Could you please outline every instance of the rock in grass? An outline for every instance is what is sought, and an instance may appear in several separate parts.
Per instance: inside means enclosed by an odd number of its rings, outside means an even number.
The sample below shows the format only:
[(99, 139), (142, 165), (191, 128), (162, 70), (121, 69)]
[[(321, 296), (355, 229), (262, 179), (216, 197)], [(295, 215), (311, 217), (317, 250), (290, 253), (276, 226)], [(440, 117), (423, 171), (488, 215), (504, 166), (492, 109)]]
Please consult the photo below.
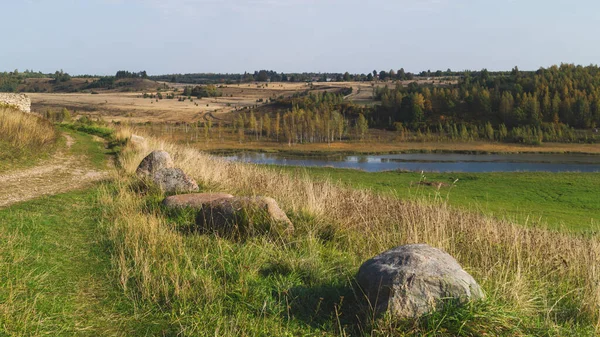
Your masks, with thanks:
[(205, 203), (198, 214), (196, 220), (199, 227), (205, 231), (214, 231), (223, 235), (244, 238), (250, 236), (262, 234), (270, 234), (285, 235), (291, 233), (294, 229), (293, 224), (274, 199), (267, 197), (236, 197), (220, 199)]
[(415, 244), (396, 247), (387, 251), (365, 262), (359, 269), (357, 281), (367, 297), (376, 314), (380, 314), (388, 310), (397, 318), (414, 318), (438, 309), (448, 300), (452, 300), (458, 304), (485, 297), (482, 290), (470, 274), (465, 271), (452, 256), (440, 250), (424, 244)]
[(199, 187), (193, 179), (189, 177), (179, 168), (162, 168), (155, 171), (151, 174), (150, 180), (160, 187), (165, 193), (184, 193), (195, 192), (199, 190)]
[(180, 168), (174, 168), (174, 164), (168, 152), (156, 150), (152, 152), (142, 160), (135, 173), (141, 178), (148, 179), (160, 187), (165, 193), (183, 193), (194, 192), (199, 190), (197, 183), (191, 178), (185, 174)]
[(229, 198), (233, 198), (233, 195), (228, 194), (224, 193), (195, 193), (191, 194), (183, 194), (170, 196), (164, 199), (162, 203), (165, 207), (170, 208), (196, 208), (201, 209), (203, 205), (220, 199)]
[(165, 151), (156, 150), (152, 152), (142, 160), (136, 171), (136, 174), (141, 177), (150, 177), (154, 173), (162, 169), (169, 168), (173, 168), (174, 164), (169, 153)]

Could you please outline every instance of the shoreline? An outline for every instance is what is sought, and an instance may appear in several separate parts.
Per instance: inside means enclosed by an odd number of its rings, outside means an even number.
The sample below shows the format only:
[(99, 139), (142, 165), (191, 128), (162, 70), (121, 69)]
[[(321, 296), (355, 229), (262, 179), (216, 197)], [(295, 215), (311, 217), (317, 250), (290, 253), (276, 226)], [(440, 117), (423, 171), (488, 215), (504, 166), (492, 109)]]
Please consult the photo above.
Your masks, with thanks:
[(540, 151), (536, 152), (532, 151), (492, 151), (470, 150), (456, 150), (436, 149), (432, 150), (424, 149), (402, 150), (396, 151), (308, 151), (286, 150), (280, 150), (253, 148), (243, 148), (239, 149), (220, 149), (202, 150), (203, 152), (214, 155), (230, 155), (242, 153), (258, 153), (281, 154), (293, 156), (312, 157), (327, 157), (344, 156), (367, 155), (384, 155), (407, 154), (455, 154), (478, 155), (485, 155), (534, 154), (561, 155), (579, 155), (600, 156), (600, 153), (590, 152), (568, 151), (562, 152)]
[[(285, 154), (283, 155), (310, 157), (327, 157), (361, 155), (383, 155), (406, 154), (456, 154), (479, 155), (535, 154), (560, 155), (579, 155), (600, 156), (600, 145), (592, 146), (585, 146), (591, 149), (576, 149), (572, 144), (562, 143), (557, 146), (549, 146), (545, 148), (538, 148), (531, 146), (524, 147), (518, 146), (495, 146), (496, 144), (488, 143), (492, 146), (474, 146), (470, 148), (463, 143), (459, 143), (457, 148), (450, 148), (455, 144), (449, 143), (447, 146), (437, 147), (427, 145), (420, 147), (408, 147), (396, 149), (382, 150), (363, 149), (359, 148), (355, 149), (345, 149), (337, 146), (334, 148), (324, 148), (313, 144), (303, 145), (297, 145), (284, 148), (281, 146), (276, 147), (270, 146), (251, 146), (227, 147), (198, 146), (201, 151), (211, 154), (220, 155), (226, 155), (251, 152), (258, 153)], [(361, 144), (361, 147), (368, 144)]]

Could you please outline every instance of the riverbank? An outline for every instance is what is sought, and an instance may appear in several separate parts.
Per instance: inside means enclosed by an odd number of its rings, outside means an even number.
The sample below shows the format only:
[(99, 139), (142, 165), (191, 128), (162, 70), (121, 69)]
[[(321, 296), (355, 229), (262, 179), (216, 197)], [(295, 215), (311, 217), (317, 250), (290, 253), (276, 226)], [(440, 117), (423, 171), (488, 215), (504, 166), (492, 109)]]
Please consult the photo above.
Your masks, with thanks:
[(425, 142), (421, 143), (405, 142), (391, 143), (383, 142), (348, 142), (297, 144), (291, 145), (266, 141), (245, 142), (241, 143), (230, 140), (211, 140), (207, 142), (198, 141), (189, 144), (203, 151), (222, 154), (235, 153), (246, 151), (255, 151), (275, 153), (311, 155), (318, 156), (336, 155), (381, 154), (422, 153), (447, 153), (470, 154), (520, 154), (524, 153), (531, 154), (581, 154), (600, 155), (600, 144), (545, 143), (537, 146), (521, 144), (483, 142), (453, 142), (449, 143), (439, 142)]

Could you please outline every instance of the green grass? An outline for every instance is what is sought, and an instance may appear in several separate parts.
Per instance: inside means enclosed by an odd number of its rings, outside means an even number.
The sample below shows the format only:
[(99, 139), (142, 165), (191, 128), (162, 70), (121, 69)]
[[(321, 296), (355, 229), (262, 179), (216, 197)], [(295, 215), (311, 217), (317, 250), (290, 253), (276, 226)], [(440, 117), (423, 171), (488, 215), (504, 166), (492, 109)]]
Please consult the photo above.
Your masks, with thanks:
[[(296, 228), (292, 236), (278, 240), (266, 235), (259, 235), (239, 240), (224, 237), (216, 233), (201, 234), (193, 231), (195, 214), (190, 210), (168, 211), (159, 205), (163, 195), (153, 190), (140, 190), (137, 182), (128, 182), (121, 186), (111, 185), (106, 193), (112, 198), (105, 208), (114, 260), (123, 261), (120, 274), (127, 296), (135, 300), (136, 306), (147, 307), (152, 316), (164, 318), (163, 327), (171, 335), (274, 336), (478, 336), (485, 332), (491, 336), (593, 336), (593, 324), (573, 314), (566, 320), (546, 320), (544, 313), (524, 315), (501, 296), (487, 289), (488, 299), (458, 308), (454, 307), (414, 320), (399, 321), (385, 317), (374, 322), (370, 319), (360, 292), (355, 286), (354, 277), (365, 257), (350, 247), (348, 236), (337, 233), (335, 227), (308, 214), (288, 213)], [(569, 310), (568, 305), (558, 300), (557, 311)]]
[(85, 133), (98, 136), (106, 139), (111, 137), (114, 133), (114, 129), (107, 127), (94, 124), (87, 124), (75, 122), (76, 123), (64, 123), (60, 125), (65, 128)]
[(165, 218), (177, 240), (182, 240), (183, 250), (173, 255), (166, 253), (170, 247), (159, 244), (166, 254), (156, 256), (170, 269), (150, 269), (155, 278), (164, 278), (184, 286), (177, 291), (165, 285), (164, 290), (144, 296), (141, 275), (135, 267), (130, 270), (127, 291), (121, 288), (122, 279), (115, 269), (113, 244), (107, 240), (106, 232), (101, 220), (107, 211), (97, 204), (97, 188), (58, 195), (19, 204), (0, 212), (0, 336), (55, 335), (123, 336), (144, 335), (302, 336), (361, 335), (384, 336), (388, 335), (475, 336), (485, 331), (491, 335), (592, 335), (591, 327), (566, 322), (561, 326), (547, 326), (539, 317), (523, 317), (502, 303), (502, 299), (492, 297), (484, 302), (434, 314), (415, 321), (393, 321), (385, 318), (371, 325), (363, 317), (353, 285), (352, 278), (361, 262), (356, 253), (346, 249), (345, 238), (327, 235), (325, 226), (317, 225), (318, 220), (302, 214), (291, 214), (297, 229), (291, 241), (281, 242), (259, 235), (242, 242), (224, 239), (216, 235), (199, 235), (180, 232), (176, 230), (184, 219), (168, 219), (158, 204), (159, 198), (154, 195), (143, 197), (141, 212)]
[(134, 332), (137, 314), (116, 289), (115, 280), (110, 279), (110, 256), (103, 246), (96, 221), (102, 212), (95, 201), (96, 192), (92, 189), (43, 198), (19, 204), (7, 209), (0, 210), (0, 290), (0, 335), (107, 335), (120, 334), (126, 331)]
[(86, 133), (66, 128), (61, 128), (62, 131), (68, 134), (73, 138), (75, 142), (69, 150), (68, 153), (77, 157), (83, 158), (93, 167), (97, 169), (107, 169), (107, 157), (113, 153), (108, 149), (106, 149), (105, 144), (101, 141), (94, 140), (92, 136)]
[[(515, 221), (528, 225), (538, 225), (577, 231), (598, 231), (600, 227), (600, 204), (598, 194), (600, 190), (600, 173), (497, 172), (493, 173), (439, 173), (387, 172), (370, 173), (357, 170), (309, 167), (277, 167), (287, 171), (301, 173), (305, 172), (310, 176), (322, 179), (330, 179), (357, 188), (365, 188), (381, 193), (388, 193), (403, 198), (425, 198), (447, 200), (451, 205)], [(442, 182), (449, 185), (438, 189), (433, 186), (418, 185), (422, 180), (432, 182)]]

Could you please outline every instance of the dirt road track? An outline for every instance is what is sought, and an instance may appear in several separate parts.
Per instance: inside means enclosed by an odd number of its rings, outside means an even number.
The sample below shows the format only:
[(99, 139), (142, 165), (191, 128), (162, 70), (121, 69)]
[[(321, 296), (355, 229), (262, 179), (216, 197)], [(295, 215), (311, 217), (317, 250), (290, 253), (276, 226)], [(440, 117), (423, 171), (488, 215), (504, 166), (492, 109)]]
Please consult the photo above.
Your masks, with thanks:
[[(16, 203), (37, 198), (42, 196), (60, 193), (80, 188), (92, 182), (107, 178), (108, 172), (99, 170), (92, 168), (86, 162), (85, 158), (79, 158), (75, 156), (67, 154), (63, 151), (59, 151), (54, 155), (52, 159), (45, 161), (34, 167), (22, 170), (17, 170), (10, 172), (0, 173), (0, 208)], [(67, 149), (71, 147), (75, 142), (73, 138), (68, 135), (64, 135), (67, 139)]]

